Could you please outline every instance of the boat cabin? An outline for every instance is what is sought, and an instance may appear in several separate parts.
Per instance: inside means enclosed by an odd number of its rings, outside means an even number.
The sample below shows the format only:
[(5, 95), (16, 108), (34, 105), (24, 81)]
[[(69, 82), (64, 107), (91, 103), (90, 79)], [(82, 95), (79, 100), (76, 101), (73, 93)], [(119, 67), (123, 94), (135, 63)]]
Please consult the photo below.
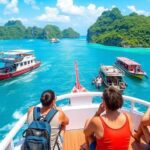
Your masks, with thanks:
[(100, 70), (100, 76), (102, 77), (103, 83), (107, 86), (113, 86), (120, 90), (124, 90), (126, 87), (126, 85), (123, 79), (124, 73), (124, 72), (120, 70), (113, 66), (109, 66), (101, 65)]
[(138, 63), (134, 61), (124, 57), (117, 57), (117, 62), (116, 63), (122, 66), (127, 70), (131, 72), (143, 72), (141, 68), (141, 65)]
[(4, 64), (0, 69), (0, 80), (4, 80), (10, 78), (15, 77), (30, 71), (40, 66), (41, 62), (36, 60), (35, 56), (32, 54), (27, 54), (33, 50), (11, 50), (13, 51), (4, 52), (1, 54), (0, 61), (1, 62)]
[(18, 50), (11, 50), (13, 51), (5, 52), (1, 55), (0, 62), (4, 63), (3, 67), (1, 68), (0, 69), (0, 73), (4, 73), (13, 72), (19, 70), (23, 68), (28, 67), (36, 62), (35, 57), (31, 54), (27, 54), (27, 53), (32, 51), (30, 50), (26, 50), (22, 51)]

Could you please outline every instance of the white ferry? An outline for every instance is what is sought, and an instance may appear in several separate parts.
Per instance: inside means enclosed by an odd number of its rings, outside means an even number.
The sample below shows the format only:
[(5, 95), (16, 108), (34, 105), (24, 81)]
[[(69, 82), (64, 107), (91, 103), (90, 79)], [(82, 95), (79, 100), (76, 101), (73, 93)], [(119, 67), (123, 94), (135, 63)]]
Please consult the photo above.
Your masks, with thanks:
[(4, 63), (4, 67), (0, 68), (0, 80), (3, 80), (15, 77), (23, 74), (33, 70), (37, 68), (41, 65), (41, 62), (36, 60), (35, 56), (33, 54), (29, 54), (29, 52), (32, 52), (32, 50), (20, 49), (18, 50), (13, 50), (6, 52), (1, 52), (1, 55), (0, 62)]

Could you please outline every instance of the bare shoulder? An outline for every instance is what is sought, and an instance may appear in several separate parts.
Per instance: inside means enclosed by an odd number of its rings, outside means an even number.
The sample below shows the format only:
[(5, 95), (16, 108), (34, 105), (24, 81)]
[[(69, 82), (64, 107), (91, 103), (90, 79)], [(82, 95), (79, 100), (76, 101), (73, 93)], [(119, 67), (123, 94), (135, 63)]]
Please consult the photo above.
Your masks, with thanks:
[(93, 116), (95, 117), (91, 118), (90, 123), (91, 125), (95, 126), (95, 127), (100, 125), (101, 123), (100, 118), (99, 120), (99, 116)]
[(31, 107), (30, 107), (28, 111), (28, 113), (31, 113), (33, 111), (34, 107), (35, 106)]
[(61, 107), (57, 107), (55, 108), (59, 111), (62, 111), (62, 108)]

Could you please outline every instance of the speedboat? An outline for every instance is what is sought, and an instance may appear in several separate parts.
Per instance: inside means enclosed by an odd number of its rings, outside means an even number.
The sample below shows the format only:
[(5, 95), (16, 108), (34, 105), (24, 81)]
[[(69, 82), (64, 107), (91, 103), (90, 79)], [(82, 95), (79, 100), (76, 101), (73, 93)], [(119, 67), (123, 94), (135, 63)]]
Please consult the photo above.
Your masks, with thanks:
[(124, 71), (128, 74), (133, 77), (135, 77), (139, 79), (142, 79), (144, 76), (147, 77), (147, 75), (142, 69), (140, 64), (132, 60), (125, 57), (117, 57), (115, 64), (116, 66)]
[(0, 68), (0, 80), (4, 80), (18, 76), (33, 70), (37, 68), (41, 65), (41, 62), (37, 60), (36, 59), (34, 55), (32, 54), (28, 54), (33, 51), (32, 50), (28, 50), (23, 49), (19, 50), (13, 50), (6, 52), (1, 52), (1, 55), (0, 62), (4, 63), (4, 67)]
[(100, 70), (100, 75), (102, 79), (104, 84), (105, 84), (106, 87), (112, 86), (116, 88), (121, 91), (125, 90), (126, 86), (126, 84), (123, 79), (124, 75), (124, 72), (115, 67), (116, 66), (101, 65)]

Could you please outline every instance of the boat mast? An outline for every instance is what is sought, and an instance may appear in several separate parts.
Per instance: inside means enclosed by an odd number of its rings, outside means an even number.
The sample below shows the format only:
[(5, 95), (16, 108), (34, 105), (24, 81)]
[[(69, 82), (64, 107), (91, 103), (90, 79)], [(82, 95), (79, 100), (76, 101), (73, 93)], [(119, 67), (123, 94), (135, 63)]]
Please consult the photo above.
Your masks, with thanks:
[(79, 79), (78, 69), (78, 65), (76, 61), (75, 63), (75, 68), (76, 80), (76, 85), (75, 85), (77, 89), (80, 89), (81, 87)]

